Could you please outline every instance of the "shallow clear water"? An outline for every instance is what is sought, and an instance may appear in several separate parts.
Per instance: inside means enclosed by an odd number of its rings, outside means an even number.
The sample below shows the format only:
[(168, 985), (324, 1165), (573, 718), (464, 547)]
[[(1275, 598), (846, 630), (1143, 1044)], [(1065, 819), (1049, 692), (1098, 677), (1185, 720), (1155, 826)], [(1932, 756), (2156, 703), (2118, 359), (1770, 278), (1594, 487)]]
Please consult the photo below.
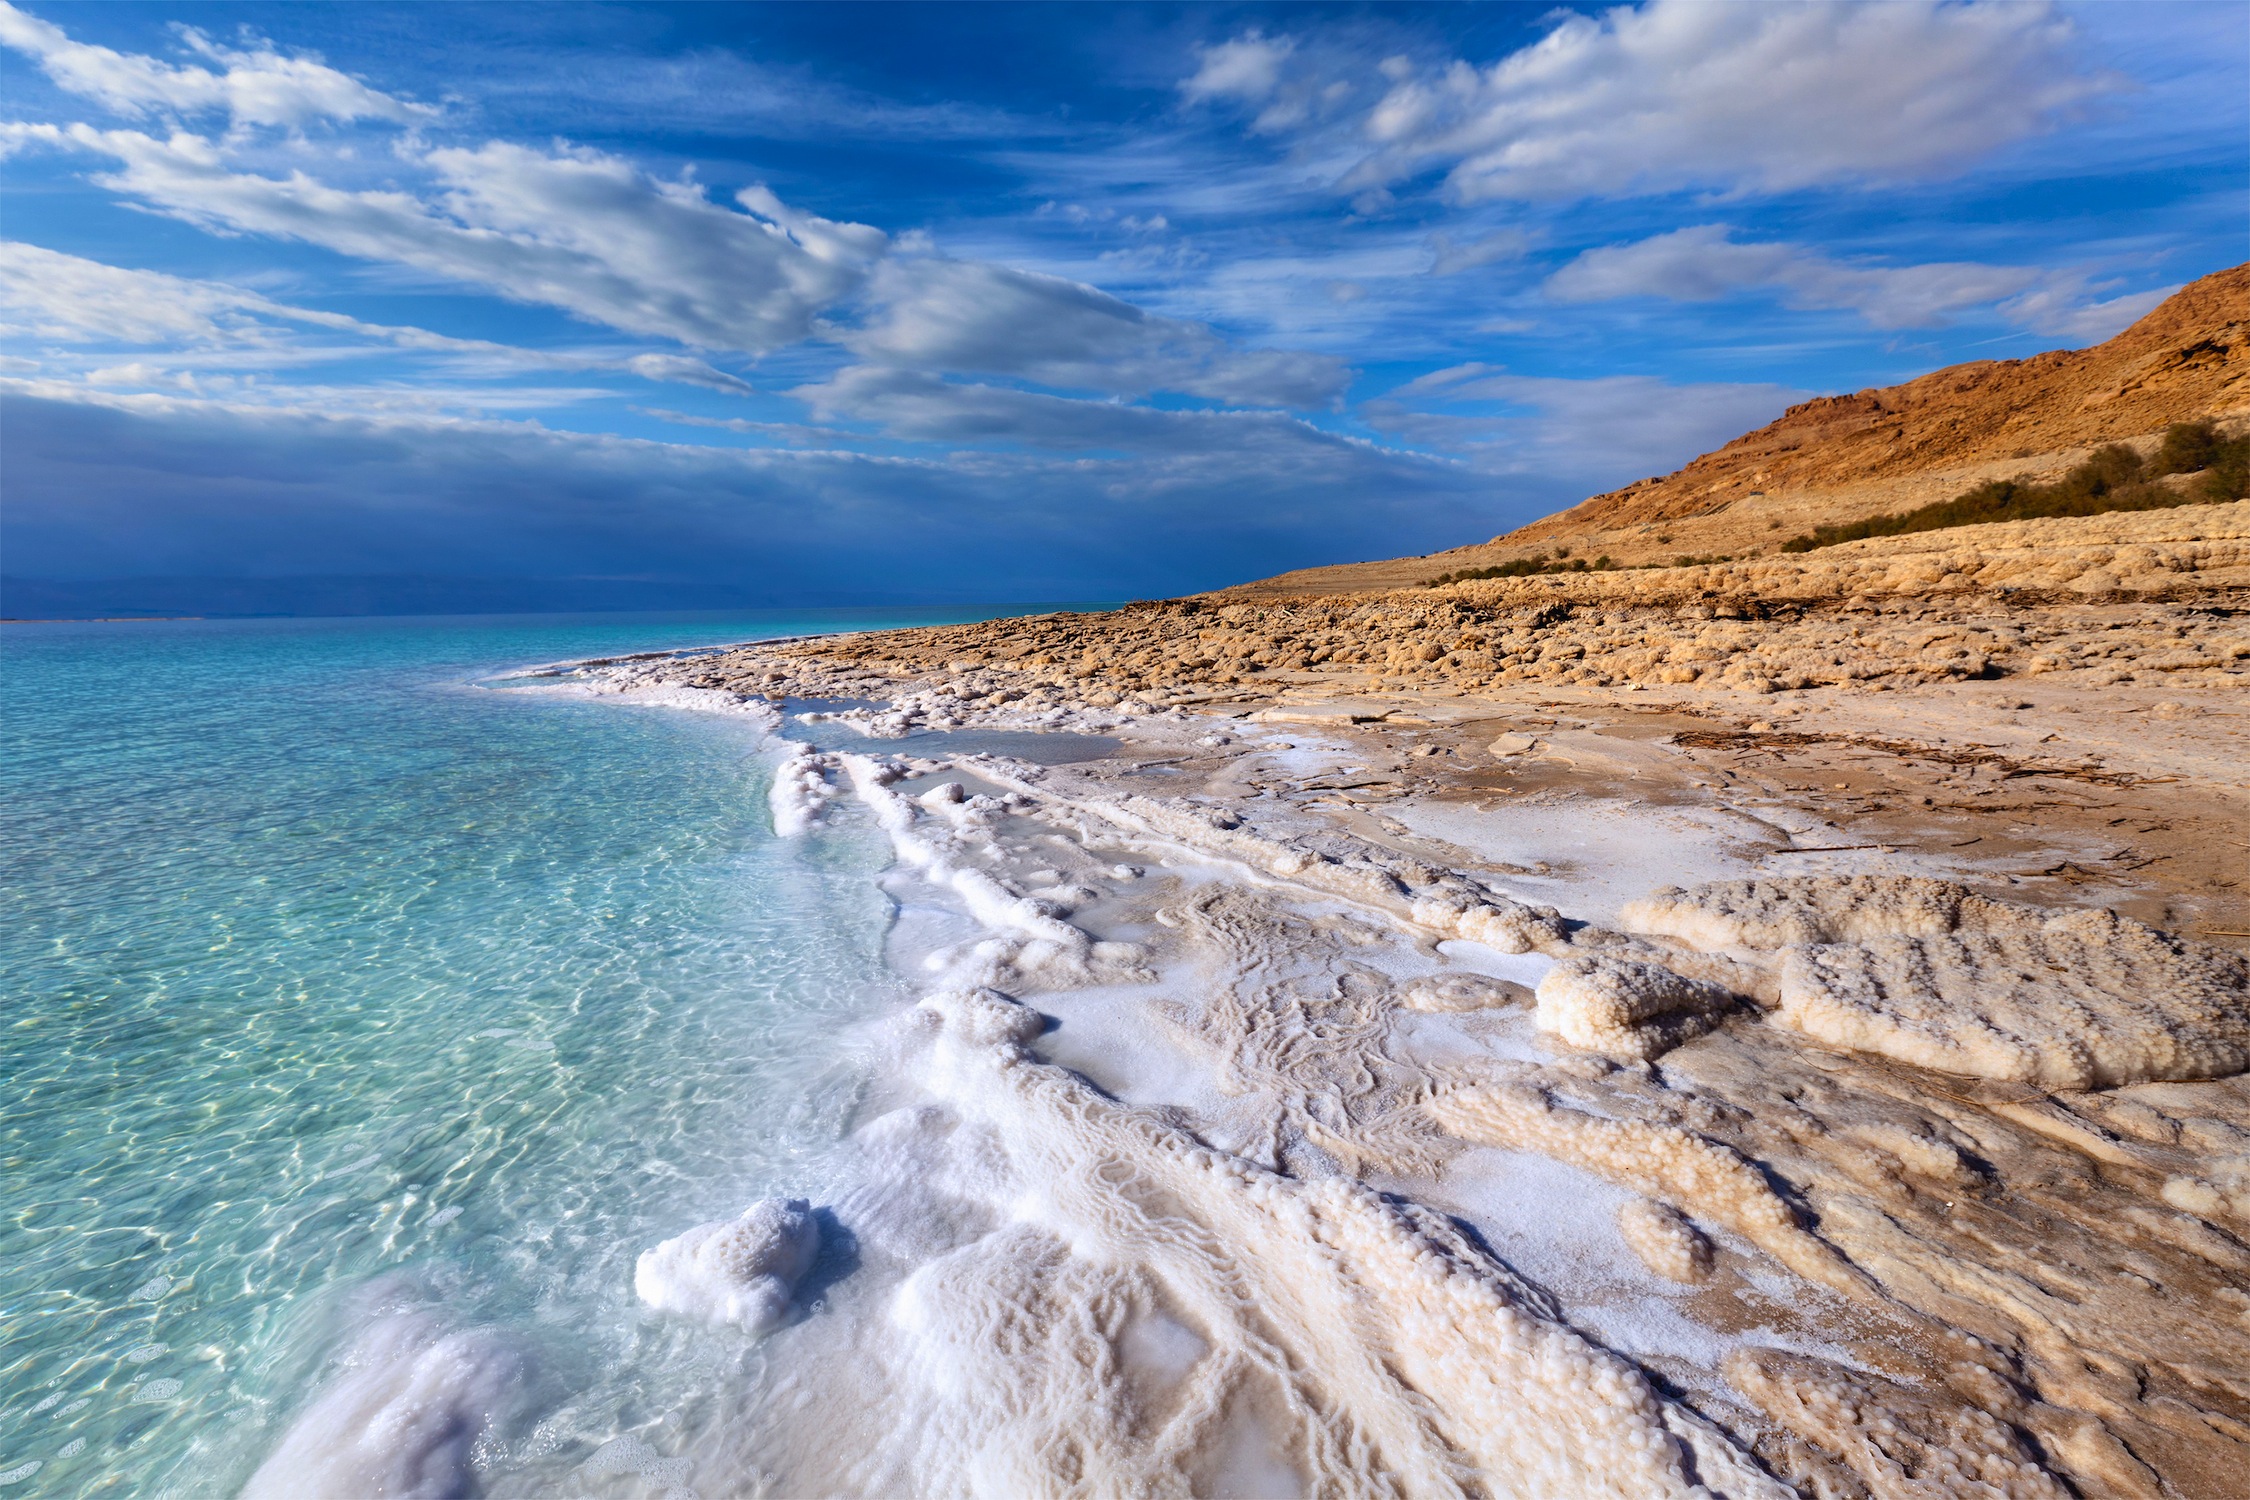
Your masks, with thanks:
[(850, 824), (789, 844), (770, 837), (756, 732), (732, 719), (476, 687), (524, 663), (940, 617), (648, 616), (10, 625), (0, 635), (0, 997), (0, 1494), (231, 1494), (270, 1448), (372, 1298), (502, 1329), (526, 1361), (543, 1444), (583, 1444), (685, 1418), (723, 1353), (641, 1314), (630, 1286), (637, 1251), (768, 1191), (821, 1196), (860, 1077), (852, 1027), (899, 999), (881, 958), (890, 909), (873, 879), (888, 850)]

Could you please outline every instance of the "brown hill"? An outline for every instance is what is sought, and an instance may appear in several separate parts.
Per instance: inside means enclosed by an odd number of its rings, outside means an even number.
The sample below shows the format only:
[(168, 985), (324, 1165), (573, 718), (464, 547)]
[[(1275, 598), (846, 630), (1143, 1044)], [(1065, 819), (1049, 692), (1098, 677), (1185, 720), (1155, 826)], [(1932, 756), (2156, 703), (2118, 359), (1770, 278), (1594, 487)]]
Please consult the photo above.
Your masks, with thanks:
[(1608, 554), (1623, 565), (1686, 554), (1756, 555), (1817, 524), (1831, 524), (1944, 499), (1987, 478), (2047, 474), (2067, 467), (2095, 445), (2152, 438), (2175, 420), (2250, 416), (2250, 264), (2193, 281), (2113, 339), (2086, 349), (1950, 366), (1901, 385), (1812, 400), (1668, 475), (1636, 482), (1486, 542), (1433, 555), (1302, 570), (1225, 591), (1263, 595), (1341, 592), (1402, 586), (1448, 571), (1487, 566), (1568, 546), (1578, 555)]

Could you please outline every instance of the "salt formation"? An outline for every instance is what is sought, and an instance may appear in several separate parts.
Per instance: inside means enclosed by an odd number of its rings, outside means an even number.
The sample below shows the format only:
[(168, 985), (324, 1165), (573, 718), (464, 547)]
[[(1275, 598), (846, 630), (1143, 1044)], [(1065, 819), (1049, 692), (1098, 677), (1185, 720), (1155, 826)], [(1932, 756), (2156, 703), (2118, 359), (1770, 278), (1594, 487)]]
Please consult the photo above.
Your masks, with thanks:
[(783, 838), (803, 834), (817, 822), (830, 794), (825, 775), (826, 758), (815, 753), (809, 745), (800, 743), (793, 746), (775, 767), (769, 797), (775, 833)]
[(1706, 946), (1771, 950), (1779, 968), (1779, 1023), (1834, 1046), (1877, 1054), (1941, 1071), (2064, 1089), (2101, 1088), (2146, 1081), (2224, 1077), (2250, 1068), (2250, 963), (2107, 912), (2051, 913), (1985, 898), (1949, 881), (1890, 876), (1821, 877), (1715, 883), (1691, 891), (1669, 890), (1624, 909), (1626, 925)]
[(2250, 1068), (2250, 992), (2241, 963), (2196, 953), (2180, 940), (2107, 913), (2087, 913), (2026, 932), (1874, 939), (1861, 945), (1823, 945), (1792, 950), (1783, 958), (1780, 1021), (1822, 1041), (1943, 1071), (2059, 1089), (2094, 1089), (2147, 1081), (2224, 1077)]
[(1620, 1235), (1639, 1259), (1653, 1272), (1675, 1282), (1694, 1283), (1707, 1279), (1713, 1263), (1713, 1248), (1710, 1241), (1677, 1208), (1637, 1196), (1619, 1208), (1617, 1219)]
[(1876, 1500), (2066, 1500), (2069, 1492), (2044, 1470), (2014, 1430), (1980, 1409), (1945, 1392), (1923, 1394), (1893, 1381), (1806, 1356), (1755, 1348), (1734, 1351), (1725, 1364), (1730, 1381), (1789, 1431), (1838, 1456)]
[(1607, 1118), (1556, 1100), (1536, 1086), (1521, 1082), (1463, 1086), (1439, 1094), (1426, 1105), (1432, 1119), (1462, 1140), (1509, 1149), (1533, 1151), (1583, 1169), (1668, 1205), (1681, 1206), (1742, 1236), (1806, 1279), (1847, 1293), (1866, 1290), (1865, 1278), (1821, 1239), (1800, 1226), (1796, 1212), (1775, 1191), (1757, 1165), (1727, 1144), (1663, 1121)]
[(756, 1336), (782, 1324), (790, 1312), (795, 1289), (811, 1267), (820, 1247), (820, 1230), (807, 1201), (769, 1198), (756, 1201), (735, 1220), (701, 1224), (639, 1256), (635, 1271), (635, 1289), (641, 1300), (657, 1310), (739, 1327)]
[[(866, 756), (839, 756), (854, 791), (888, 836), (899, 859), (931, 882), (956, 894), (976, 922), (1015, 941), (1005, 948), (1005, 965), (989, 966), (984, 977), (995, 984), (1036, 977), (1051, 982), (1085, 981), (1099, 972), (1117, 976), (1136, 975), (1137, 950), (1130, 944), (1097, 942), (1059, 916), (1052, 905), (1020, 893), (972, 862), (993, 853), (989, 825), (1006, 809), (991, 797), (945, 796), (939, 788), (918, 804), (889, 789), (899, 772)], [(918, 820), (931, 815), (952, 826), (933, 830), (920, 825)]]
[[(1037, 1019), (1008, 1024), (1009, 1001), (990, 992), (934, 997), (929, 1009), (942, 1020), (935, 1077), (956, 1116), (989, 1129), (1006, 1169), (986, 1190), (1007, 1213), (997, 1231), (923, 1266), (900, 1291), (893, 1312), (908, 1376), (941, 1392), (917, 1465), (925, 1488), (979, 1494), (1122, 1493), (1185, 1497), (1198, 1492), (1198, 1463), (1253, 1411), (1298, 1473), (1268, 1478), (1272, 1488), (1452, 1496), (1787, 1496), (1706, 1425), (1665, 1402), (1630, 1363), (1583, 1341), (1447, 1221), (1337, 1176), (1305, 1181), (1255, 1167), (1102, 1095), (1021, 1048)], [(1180, 1327), (1196, 1352), (1178, 1385), (1159, 1400), (1139, 1400), (1117, 1376), (1130, 1329), (1155, 1321)]]
[[(806, 1460), (829, 1468), (807, 1488), (882, 1489), (904, 1483), (929, 1494), (1123, 1493), (1178, 1498), (1231, 1490), (1479, 1496), (1785, 1496), (1708, 1423), (1663, 1400), (1637, 1368), (1564, 1327), (1551, 1304), (1443, 1217), (1388, 1198), (1332, 1171), (1302, 1178), (1211, 1148), (1161, 1114), (1121, 1104), (1028, 1051), (1045, 1021), (996, 987), (1004, 981), (1062, 987), (1104, 982), (1106, 948), (987, 871), (997, 800), (941, 792), (901, 797), (891, 768), (847, 755), (851, 783), (910, 868), (957, 896), (989, 936), (945, 952), (942, 984), (920, 1004), (907, 1034), (925, 1055), (918, 1073), (934, 1100), (868, 1127), (871, 1150), (932, 1152), (906, 1173), (919, 1222), (977, 1226), (951, 1248), (913, 1254), (873, 1354), (903, 1395), (886, 1444)], [(1210, 887), (1218, 928), (1253, 904), (1239, 887)], [(1372, 1022), (1393, 1010), (1373, 975), (1349, 1001)], [(878, 1209), (847, 1202), (867, 1246), (891, 1232)], [(1226, 1473), (1245, 1442), (1273, 1455), (1249, 1481)], [(1301, 1052), (1265, 1065), (1302, 1071), (1316, 1060)]]
[(1959, 884), (1931, 878), (1887, 875), (1797, 877), (1713, 882), (1687, 890), (1671, 886), (1621, 908), (1620, 923), (1630, 931), (1674, 937), (1701, 949), (1738, 948), (1769, 950), (1812, 944), (1846, 943), (1877, 936), (1926, 936), (1948, 933), (1965, 926), (1979, 931), (2016, 908), (1978, 896)]
[[(1545, 1157), (1631, 1191), (1615, 1231), (1653, 1273), (1704, 1289), (1676, 1299), (1721, 1338), (1747, 1327), (1930, 1382), (1912, 1386), (1834, 1362), (1756, 1350), (1726, 1365), (1622, 1343), (1807, 1494), (2054, 1496), (2050, 1468), (2086, 1493), (2224, 1495), (2243, 1344), (2234, 1329), (2167, 1315), (2250, 1268), (2226, 1221), (2248, 1200), (2246, 1084), (2140, 1085), (2063, 1100), (1958, 1084), (1797, 1044), (1795, 1032), (1887, 1058), (1942, 1044), (1956, 1069), (2016, 1067), (2027, 1082), (2223, 1066), (2241, 983), (2226, 961), (2132, 923), (2019, 908), (1942, 881), (1825, 878), (1725, 883), (1636, 902), (1620, 935), (1501, 893), (1518, 866), (1469, 873), (1304, 819), (1265, 797), (1144, 797), (1090, 771), (840, 756), (833, 758), (909, 870), (955, 901), (983, 933), (930, 956), (941, 981), (899, 1039), (925, 1092), (860, 1132), (870, 1155), (912, 1157), (889, 1193), (838, 1201), (860, 1244), (874, 1327), (836, 1329), (835, 1390), (882, 1389), (886, 1435), (861, 1451), (797, 1455), (784, 1483), (801, 1492), (1517, 1494), (1783, 1494), (1724, 1436), (1565, 1324), (1575, 1314), (1412, 1197), (1474, 1192), (1494, 1157), (1449, 1177), (1475, 1146)], [(1146, 1018), (1206, 1071), (1148, 1108), (1121, 1103), (1030, 1050), (1111, 1066), (1081, 1039)], [(1450, 937), (1556, 959), (1532, 1019), (1553, 1037), (1628, 1061), (1704, 1034), (1648, 1069), (1532, 1040), (1513, 985), (1464, 971)], [(915, 698), (924, 723), (979, 711), (959, 684)], [(1929, 952), (1970, 951), (1977, 981), (1931, 978)], [(1135, 944), (1104, 944), (1073, 919), (1087, 904)], [(1060, 1028), (1012, 997), (1092, 988), (1054, 1006)], [(956, 769), (994, 796), (941, 780), (908, 797), (896, 783)], [(1718, 1024), (1745, 1001), (1775, 1011), (1779, 1025)], [(806, 1380), (788, 1410), (814, 1410), (827, 1385)], [(1146, 1079), (1099, 1075), (1128, 1098)], [(1165, 991), (1132, 993), (1162, 963)]]
[(1515, 1006), (1524, 998), (1523, 986), (1481, 975), (1456, 973), (1436, 975), (1411, 983), (1402, 996), (1407, 1007), (1420, 1011), (1438, 1013), (1475, 1011)]
[[(525, 1373), (523, 1359), (488, 1330), (449, 1328), (429, 1310), (407, 1309), (380, 1314), (364, 1329), (337, 1375), (299, 1416), (241, 1492), (244, 1500), (361, 1500), (368, 1496), (400, 1497), (404, 1500), (446, 1500), (478, 1489), (473, 1456), (508, 1413)], [(378, 1300), (394, 1287), (378, 1282), (368, 1300)]]
[(1624, 1060), (1645, 1060), (1711, 1029), (1736, 1000), (1728, 990), (1651, 963), (1598, 955), (1564, 958), (1537, 985), (1536, 1024), (1573, 1045)]

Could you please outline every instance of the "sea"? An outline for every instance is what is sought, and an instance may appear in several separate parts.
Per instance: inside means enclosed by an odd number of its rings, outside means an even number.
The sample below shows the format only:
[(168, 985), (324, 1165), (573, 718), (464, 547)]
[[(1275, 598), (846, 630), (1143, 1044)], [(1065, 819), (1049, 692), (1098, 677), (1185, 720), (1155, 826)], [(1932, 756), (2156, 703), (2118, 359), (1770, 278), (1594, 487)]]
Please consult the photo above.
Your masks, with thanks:
[(892, 857), (880, 835), (848, 820), (803, 840), (774, 838), (765, 800), (774, 751), (753, 719), (578, 699), (520, 675), (535, 663), (1019, 613), (1001, 608), (947, 611), (12, 623), (0, 627), (0, 1496), (228, 1496), (240, 1490), (377, 1314), (416, 1310), (506, 1335), (507, 1371), (540, 1425), (502, 1467), (549, 1453), (647, 1455), (739, 1368), (742, 1342), (689, 1336), (635, 1300), (632, 1263), (642, 1249), (770, 1193), (814, 1199), (850, 1172), (841, 1140), (864, 1078), (865, 1031), (908, 997), (883, 958), (893, 908), (876, 879)]

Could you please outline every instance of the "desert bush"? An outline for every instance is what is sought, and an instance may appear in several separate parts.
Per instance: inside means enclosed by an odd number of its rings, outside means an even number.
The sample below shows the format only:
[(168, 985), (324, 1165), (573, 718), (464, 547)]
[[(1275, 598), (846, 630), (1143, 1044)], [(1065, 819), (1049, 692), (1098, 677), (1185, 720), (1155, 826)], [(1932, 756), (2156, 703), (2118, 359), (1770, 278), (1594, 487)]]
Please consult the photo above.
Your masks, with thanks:
[[(2209, 424), (2177, 424), (2168, 432), (2155, 464), (2146, 464), (2133, 449), (2119, 443), (2103, 447), (2053, 482), (2044, 484), (2020, 480), (1991, 480), (1952, 499), (1900, 513), (1815, 528), (1813, 532), (1783, 543), (1782, 552), (1799, 553), (1872, 537), (1902, 535), (1966, 525), (2052, 517), (2071, 517), (2225, 501), (2250, 495), (2250, 436), (2223, 441)], [(2201, 471), (2196, 483), (2179, 487), (2153, 482), (2165, 475)], [(2169, 465), (2196, 462), (2195, 471)]]
[(1608, 555), (1601, 555), (1590, 562), (1584, 558), (1569, 559), (1569, 548), (1562, 548), (1551, 558), (1544, 554), (1486, 567), (1453, 571), (1423, 581), (1423, 587), (1436, 587), (1456, 582), (1562, 573), (1577, 573), (1612, 570), (1617, 566)]
[(2156, 475), (2193, 473), (2207, 469), (2216, 458), (2221, 441), (2213, 423), (2205, 421), (2174, 423), (2167, 430), (2154, 461), (2153, 470)]

